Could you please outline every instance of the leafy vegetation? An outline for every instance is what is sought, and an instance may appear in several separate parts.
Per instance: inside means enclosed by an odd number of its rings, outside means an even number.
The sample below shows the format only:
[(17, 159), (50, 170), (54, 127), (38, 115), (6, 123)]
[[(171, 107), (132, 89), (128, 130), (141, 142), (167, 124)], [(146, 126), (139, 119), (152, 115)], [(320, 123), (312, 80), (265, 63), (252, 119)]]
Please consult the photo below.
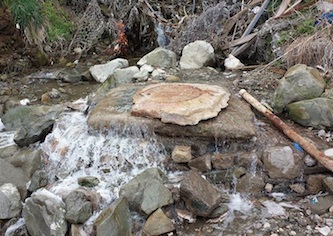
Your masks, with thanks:
[(47, 26), (47, 31), (48, 37), (51, 42), (56, 40), (58, 38), (62, 38), (69, 39), (71, 35), (71, 33), (74, 29), (75, 28), (66, 11), (60, 7), (57, 1), (47, 0), (42, 5), (42, 14), (48, 19)]
[(19, 25), (21, 29), (24, 29), (28, 27), (32, 27), (37, 28), (41, 27), (41, 26), (43, 22), (43, 18), (41, 12), (41, 8), (40, 3), (36, 0), (4, 0), (5, 5), (9, 8), (14, 19), (15, 24)]

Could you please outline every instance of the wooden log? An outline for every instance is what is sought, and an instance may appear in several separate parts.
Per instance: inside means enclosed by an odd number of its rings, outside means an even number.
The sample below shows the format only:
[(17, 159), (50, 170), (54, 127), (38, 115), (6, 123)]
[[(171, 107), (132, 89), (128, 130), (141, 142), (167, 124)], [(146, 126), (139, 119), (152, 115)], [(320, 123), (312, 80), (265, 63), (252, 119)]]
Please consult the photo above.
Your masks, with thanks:
[(333, 160), (328, 157), (322, 152), (317, 149), (313, 144), (309, 142), (300, 135), (293, 130), (285, 123), (281, 119), (275, 115), (268, 109), (264, 106), (244, 89), (240, 89), (239, 93), (244, 99), (256, 109), (260, 112), (271, 121), (274, 126), (275, 126), (281, 131), (288, 137), (292, 140), (297, 143), (309, 154), (319, 162), (326, 168), (332, 172), (333, 172)]

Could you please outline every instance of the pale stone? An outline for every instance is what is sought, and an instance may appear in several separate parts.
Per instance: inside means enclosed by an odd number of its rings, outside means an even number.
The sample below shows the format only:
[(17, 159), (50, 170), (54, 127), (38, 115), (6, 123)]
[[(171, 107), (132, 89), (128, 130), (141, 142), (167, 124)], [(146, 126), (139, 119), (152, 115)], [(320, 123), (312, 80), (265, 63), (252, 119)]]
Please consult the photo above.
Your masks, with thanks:
[(210, 64), (212, 62), (214, 62), (215, 58), (214, 49), (210, 43), (200, 40), (198, 40), (194, 42), (187, 45), (183, 48), (182, 55), (180, 61), (180, 65), (181, 69), (198, 69)]
[(269, 183), (266, 183), (265, 188), (265, 189), (268, 193), (272, 192), (273, 189), (273, 185)]
[(171, 68), (176, 66), (176, 62), (177, 62), (175, 53), (169, 50), (160, 47), (155, 49), (151, 52), (142, 57), (137, 63), (138, 66), (143, 66), (145, 63), (154, 67), (165, 68)]
[(0, 219), (8, 219), (12, 218), (17, 217), (19, 216), (22, 208), (21, 201), (21, 197), (19, 192), (16, 186), (10, 183), (3, 184), (5, 185), (0, 186)]
[(231, 54), (230, 53), (226, 59), (225, 58), (224, 65), (225, 67), (230, 70), (238, 69), (245, 66), (244, 65), (238, 58), (237, 58)]
[(172, 123), (185, 126), (186, 125), (197, 125), (201, 120), (205, 120), (217, 116), (221, 109), (227, 107), (230, 94), (226, 89), (218, 86), (199, 84), (171, 83), (173, 84), (162, 83), (158, 84), (150, 85), (137, 92), (133, 97), (134, 106), (133, 104), (131, 115), (155, 118), (160, 118), (163, 123)]
[(146, 72), (152, 73), (154, 71), (154, 67), (150, 65), (145, 64), (140, 67), (140, 71), (143, 70), (148, 71)]
[(333, 158), (333, 148), (329, 148), (331, 149), (326, 149), (324, 152), (325, 155), (331, 158)]
[(161, 235), (169, 232), (175, 230), (175, 228), (172, 222), (164, 213), (161, 209), (158, 209), (148, 218), (144, 226), (143, 231), (144, 235)]
[(129, 64), (127, 59), (118, 58), (104, 64), (95, 65), (89, 68), (89, 70), (93, 78), (98, 82), (102, 83), (110, 76), (114, 73), (117, 68), (121, 68), (128, 67)]
[(193, 157), (191, 153), (191, 147), (189, 146), (175, 146), (175, 147), (172, 152), (172, 157), (173, 161), (177, 162), (178, 163), (186, 163), (190, 161)]

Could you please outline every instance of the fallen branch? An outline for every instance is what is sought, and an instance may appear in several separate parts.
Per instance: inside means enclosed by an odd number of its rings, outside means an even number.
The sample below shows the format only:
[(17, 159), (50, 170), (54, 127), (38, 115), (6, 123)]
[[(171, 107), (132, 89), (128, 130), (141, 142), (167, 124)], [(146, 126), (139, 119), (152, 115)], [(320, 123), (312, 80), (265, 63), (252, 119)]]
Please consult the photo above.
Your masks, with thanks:
[(252, 96), (244, 89), (242, 89), (239, 93), (244, 99), (256, 109), (260, 112), (272, 122), (274, 126), (275, 126), (279, 129), (288, 137), (292, 140), (297, 143), (309, 154), (324, 166), (324, 167), (333, 172), (333, 160), (328, 157), (322, 152), (317, 149), (313, 144), (309, 142), (293, 130), (285, 123), (278, 117), (275, 115)]

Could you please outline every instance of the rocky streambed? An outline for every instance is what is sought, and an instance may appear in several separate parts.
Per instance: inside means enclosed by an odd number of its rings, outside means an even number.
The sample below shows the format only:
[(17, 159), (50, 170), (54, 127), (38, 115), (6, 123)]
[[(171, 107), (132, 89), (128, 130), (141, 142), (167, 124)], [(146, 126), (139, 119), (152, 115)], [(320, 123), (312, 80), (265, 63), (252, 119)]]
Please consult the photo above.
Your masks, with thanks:
[[(333, 198), (332, 174), (294, 143), (286, 138), (260, 114), (254, 111), (237, 93), (243, 87), (264, 103), (283, 109), (293, 102), (308, 99), (307, 92), (295, 97), (295, 91), (284, 90), (279, 82), (281, 75), (266, 70), (262, 72), (220, 71), (206, 65), (212, 63), (211, 50), (202, 54), (200, 63), (192, 55), (182, 59), (178, 68), (176, 54), (159, 48), (139, 61), (140, 68), (129, 65), (127, 60), (121, 59), (90, 67), (90, 73), (78, 72), (74, 68), (55, 76), (59, 98), (52, 95), (55, 88), (44, 91), (34, 100), (29, 97), (30, 105), (23, 105), (22, 96), (16, 101), (5, 93), (1, 94), (3, 101), (1, 120), (5, 126), (0, 134), (0, 218), (1, 234), (8, 235), (238, 235), (331, 235), (333, 228), (332, 212)], [(331, 144), (330, 132), (324, 116), (328, 112), (321, 114), (319, 121), (303, 115), (311, 129), (300, 126), (286, 119), (287, 123), (297, 132), (309, 139), (321, 150), (327, 150)], [(133, 117), (133, 96), (151, 97), (156, 105), (168, 104), (163, 114), (138, 109)], [(209, 86), (218, 86), (227, 92), (226, 107), (221, 106), (216, 114), (207, 116), (205, 109), (213, 114), (215, 105), (212, 91)], [(305, 91), (317, 84), (315, 97), (320, 97), (326, 85), (311, 76), (310, 70), (301, 66), (302, 80), (306, 72), (308, 83), (297, 80), (297, 84), (311, 84)], [(87, 92), (76, 94), (80, 100), (63, 102), (76, 83), (84, 85)], [(184, 105), (190, 107), (203, 101), (207, 97), (212, 103), (188, 114), (179, 113)], [(201, 113), (203, 118), (195, 125), (177, 124), (193, 118), (191, 113)], [(102, 83), (97, 90), (89, 74), (96, 80)], [(283, 100), (283, 104), (276, 99), (281, 96), (289, 98)], [(171, 106), (174, 115), (167, 115)], [(75, 73), (74, 80), (67, 79)], [(167, 116), (167, 123), (160, 121)], [(21, 90), (29, 89), (29, 83)], [(298, 86), (287, 84), (286, 88)], [(169, 89), (162, 90), (162, 85)]]

